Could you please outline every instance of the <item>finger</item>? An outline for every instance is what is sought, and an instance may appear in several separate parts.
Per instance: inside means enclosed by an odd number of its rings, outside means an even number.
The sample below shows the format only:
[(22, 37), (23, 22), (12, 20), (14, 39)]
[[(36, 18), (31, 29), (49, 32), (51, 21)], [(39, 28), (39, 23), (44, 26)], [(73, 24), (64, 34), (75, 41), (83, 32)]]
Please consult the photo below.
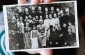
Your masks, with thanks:
[(21, 0), (18, 0), (18, 4), (21, 4)]
[(27, 50), (29, 51), (25, 51), (31, 54), (37, 54), (38, 53), (42, 55), (52, 55), (52, 50)]
[(42, 55), (52, 55), (52, 50), (41, 50), (40, 53)]
[(40, 3), (40, 0), (31, 0), (31, 4), (36, 4)]
[(26, 4), (26, 0), (18, 0), (18, 4)]
[(26, 52), (30, 53), (31, 54), (37, 54), (38, 52), (38, 50), (27, 50)]

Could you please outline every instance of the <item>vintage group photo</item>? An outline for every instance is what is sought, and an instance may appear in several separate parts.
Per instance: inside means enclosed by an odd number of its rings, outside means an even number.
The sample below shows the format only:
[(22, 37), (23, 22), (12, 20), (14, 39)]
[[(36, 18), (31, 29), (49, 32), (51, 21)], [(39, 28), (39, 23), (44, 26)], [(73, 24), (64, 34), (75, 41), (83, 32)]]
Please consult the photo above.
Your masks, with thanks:
[(67, 47), (71, 48), (80, 46), (78, 44), (78, 25), (77, 21), (74, 20), (77, 20), (77, 12), (76, 14), (77, 10), (75, 8), (75, 2), (59, 2), (61, 3), (57, 2), (59, 3), (42, 4), (36, 5), (27, 5), (29, 4), (23, 5), (10, 5), (4, 6), (3, 10), (4, 9), (5, 9), (4, 11), (6, 12), (4, 16), (6, 20), (5, 24), (5, 27), (8, 27), (4, 29), (9, 30), (5, 32), (9, 33), (7, 34), (9, 35), (5, 37), (8, 37), (9, 46), (9, 50), (13, 50), (17, 51), (15, 50), (31, 49), (36, 49), (49, 48), (53, 49), (54, 48), (67, 48)]

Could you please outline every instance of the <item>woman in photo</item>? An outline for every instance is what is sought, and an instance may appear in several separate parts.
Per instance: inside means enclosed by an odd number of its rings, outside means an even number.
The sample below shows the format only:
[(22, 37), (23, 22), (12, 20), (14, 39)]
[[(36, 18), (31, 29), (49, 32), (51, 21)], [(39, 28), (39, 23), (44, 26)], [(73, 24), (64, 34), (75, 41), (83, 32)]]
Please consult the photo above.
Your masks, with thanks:
[(26, 27), (25, 25), (25, 30), (24, 37), (25, 49), (30, 49), (31, 45), (30, 44), (31, 40), (30, 39), (30, 30), (29, 23), (27, 22), (25, 23)]
[(39, 47), (38, 44), (38, 38), (37, 31), (35, 25), (33, 25), (33, 30), (31, 32), (31, 45), (32, 45), (31, 49), (37, 49)]

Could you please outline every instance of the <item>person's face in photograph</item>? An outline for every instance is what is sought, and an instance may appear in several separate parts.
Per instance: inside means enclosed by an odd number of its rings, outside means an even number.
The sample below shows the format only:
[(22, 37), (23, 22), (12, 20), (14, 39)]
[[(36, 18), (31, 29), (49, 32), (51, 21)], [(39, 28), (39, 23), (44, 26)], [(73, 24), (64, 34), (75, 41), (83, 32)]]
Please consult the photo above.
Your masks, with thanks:
[(37, 21), (38, 20), (38, 16), (36, 16)]
[(49, 18), (52, 19), (52, 14), (49, 14)]
[(46, 6), (45, 8), (45, 12), (48, 12), (48, 8)]
[(42, 16), (40, 16), (41, 21), (42, 20)]
[(19, 12), (23, 12), (22, 11), (21, 7), (18, 7)]
[(66, 8), (65, 11), (67, 13), (69, 13), (69, 8)]
[(60, 12), (60, 9), (58, 8), (55, 9), (57, 10), (55, 11)]
[(27, 13), (29, 11), (28, 8), (25, 8), (25, 12)]
[(54, 13), (54, 7), (51, 7), (51, 12)]
[(42, 9), (40, 5), (38, 8), (39, 13), (42, 13)]
[(58, 17), (57, 16), (55, 12), (54, 14), (54, 18)]
[(35, 13), (35, 7), (33, 5), (32, 9), (32, 13)]
[(73, 24), (69, 22), (70, 23), (68, 23), (70, 27), (71, 25)]
[(42, 10), (41, 6), (39, 6), (38, 9), (40, 12)]
[(66, 24), (63, 24), (64, 29), (66, 26)]
[(72, 31), (69, 27), (68, 32), (70, 35)]
[(51, 7), (51, 11), (54, 11), (54, 7)]
[(48, 19), (48, 15), (44, 16), (47, 18), (45, 19)]

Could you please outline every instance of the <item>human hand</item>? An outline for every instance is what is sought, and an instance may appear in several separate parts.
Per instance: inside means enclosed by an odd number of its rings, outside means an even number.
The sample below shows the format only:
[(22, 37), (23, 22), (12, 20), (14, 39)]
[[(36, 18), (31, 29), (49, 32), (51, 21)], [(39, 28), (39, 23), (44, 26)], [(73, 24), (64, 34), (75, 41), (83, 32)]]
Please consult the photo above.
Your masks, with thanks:
[[(48, 3), (53, 2), (56, 0), (31, 0), (31, 4), (38, 4), (42, 2), (43, 1), (44, 3)], [(25, 0), (18, 0), (18, 4), (26, 4), (28, 2)]]

